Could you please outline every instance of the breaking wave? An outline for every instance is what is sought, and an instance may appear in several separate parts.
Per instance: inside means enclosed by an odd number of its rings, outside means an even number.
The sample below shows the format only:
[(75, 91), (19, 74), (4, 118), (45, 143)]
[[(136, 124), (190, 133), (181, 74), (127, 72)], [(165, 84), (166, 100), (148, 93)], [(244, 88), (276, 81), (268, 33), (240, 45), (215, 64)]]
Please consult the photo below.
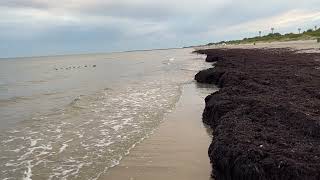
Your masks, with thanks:
[(0, 158), (1, 179), (7, 178), (18, 179), (57, 179), (93, 179), (97, 178), (109, 168), (117, 165), (124, 155), (128, 154), (131, 148), (132, 148), (150, 134), (162, 120), (164, 115), (172, 109), (180, 96), (181, 91), (180, 86), (154, 82), (130, 86), (121, 90), (106, 89), (90, 96), (80, 96), (74, 99), (73, 101), (60, 111), (40, 116), (24, 121), (20, 127), (5, 132), (0, 135), (0, 140), (2, 147)]

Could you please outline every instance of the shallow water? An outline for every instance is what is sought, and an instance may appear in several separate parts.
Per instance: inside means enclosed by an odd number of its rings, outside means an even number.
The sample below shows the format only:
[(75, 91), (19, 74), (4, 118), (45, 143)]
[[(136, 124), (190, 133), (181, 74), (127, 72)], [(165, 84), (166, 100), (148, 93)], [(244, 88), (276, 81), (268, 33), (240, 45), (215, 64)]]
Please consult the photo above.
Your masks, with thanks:
[(64, 56), (9, 59), (0, 60), (0, 152), (0, 179), (98, 179), (101, 174), (119, 163), (123, 156), (129, 153), (131, 148), (148, 136), (161, 122), (164, 116), (173, 109), (181, 94), (182, 85), (191, 81), (197, 71), (208, 66), (201, 60), (203, 57), (191, 54), (192, 49), (181, 49), (177, 50), (165, 50), (119, 53)]
[(211, 129), (202, 123), (201, 118), (204, 106), (205, 105), (203, 99), (209, 94), (219, 89), (214, 86), (204, 85), (193, 82), (183, 85), (182, 94), (179, 99), (174, 110), (165, 117), (163, 122), (159, 126), (152, 135), (151, 135), (141, 143), (131, 150), (129, 155), (124, 157), (118, 166), (109, 169), (106, 173), (102, 174), (102, 179), (106, 179), (127, 180), (131, 179), (146, 180), (161, 180), (165, 179), (190, 180), (211, 180), (210, 176), (211, 172), (211, 167), (207, 153), (210, 144), (212, 140), (212, 133)]

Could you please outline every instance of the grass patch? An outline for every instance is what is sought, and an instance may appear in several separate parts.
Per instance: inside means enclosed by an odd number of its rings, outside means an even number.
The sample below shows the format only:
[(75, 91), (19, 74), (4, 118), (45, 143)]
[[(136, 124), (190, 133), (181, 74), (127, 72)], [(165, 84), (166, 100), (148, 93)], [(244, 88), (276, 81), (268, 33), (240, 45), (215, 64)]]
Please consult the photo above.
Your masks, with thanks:
[(287, 41), (306, 40), (311, 40), (315, 39), (320, 38), (320, 29), (314, 30), (310, 29), (306, 31), (303, 31), (305, 32), (299, 34), (291, 33), (284, 34), (276, 33), (271, 33), (267, 35), (263, 36), (258, 36), (249, 38), (245, 38), (241, 40), (221, 41), (222, 42), (213, 43), (206, 44), (209, 45), (230, 44), (246, 44), (251, 43), (266, 42), (283, 41)]

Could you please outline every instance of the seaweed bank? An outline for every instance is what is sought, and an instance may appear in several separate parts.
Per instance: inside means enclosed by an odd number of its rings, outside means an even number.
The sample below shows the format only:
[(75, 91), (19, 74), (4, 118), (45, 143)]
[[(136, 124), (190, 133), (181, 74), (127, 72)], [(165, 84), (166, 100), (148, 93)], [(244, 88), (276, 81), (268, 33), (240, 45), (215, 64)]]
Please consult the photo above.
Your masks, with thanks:
[(203, 122), (213, 128), (213, 138), (208, 152), (212, 168), (212, 176), (217, 179), (320, 179), (320, 57), (320, 53), (300, 53), (296, 50), (284, 48), (262, 49), (254, 48), (248, 49), (231, 48), (227, 49), (209, 49), (197, 50), (196, 53), (207, 55), (206, 62), (214, 62), (214, 67), (199, 72), (195, 77), (198, 82), (218, 85), (221, 89), (205, 98), (205, 108), (203, 114)]

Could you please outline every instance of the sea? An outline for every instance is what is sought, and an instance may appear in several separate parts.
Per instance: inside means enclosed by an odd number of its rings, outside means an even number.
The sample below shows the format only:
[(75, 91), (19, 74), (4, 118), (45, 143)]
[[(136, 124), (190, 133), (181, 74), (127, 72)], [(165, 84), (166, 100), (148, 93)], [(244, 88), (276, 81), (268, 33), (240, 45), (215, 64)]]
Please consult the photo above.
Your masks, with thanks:
[(203, 60), (203, 56), (192, 53), (192, 48), (179, 49), (159, 50), (91, 54), (14, 58), (0, 59), (0, 179), (6, 180), (55, 179), (97, 179), (111, 168), (119, 164), (122, 158), (130, 153), (131, 149), (150, 135), (174, 108), (181, 95), (182, 88), (185, 84), (192, 83), (195, 75), (198, 71), (208, 66)]

